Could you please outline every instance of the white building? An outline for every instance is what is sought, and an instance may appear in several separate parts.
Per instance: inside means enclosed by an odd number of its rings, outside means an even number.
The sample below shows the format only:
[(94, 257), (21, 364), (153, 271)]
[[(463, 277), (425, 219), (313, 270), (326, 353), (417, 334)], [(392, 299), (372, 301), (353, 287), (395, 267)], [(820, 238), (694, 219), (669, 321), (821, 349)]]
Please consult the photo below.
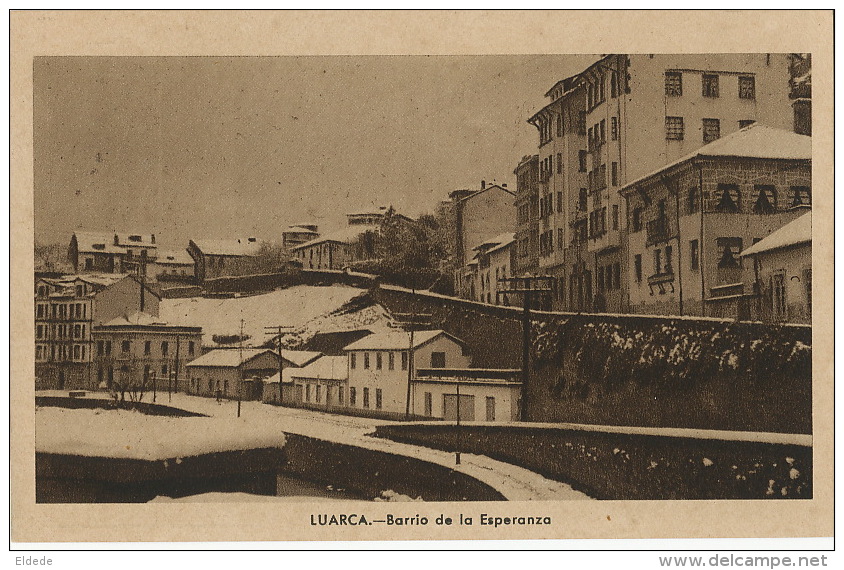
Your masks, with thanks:
[(419, 368), (415, 376), (413, 386), (413, 414), (454, 421), (459, 416), (461, 421), (507, 422), (520, 420), (520, 412), (522, 384), (520, 380), (521, 370), (515, 369), (473, 369), (469, 368), (457, 369), (427, 369)]
[(347, 408), (402, 414), (406, 412), (408, 401), (408, 385), (412, 377), (412, 370), (417, 367), (434, 368), (468, 368), (471, 360), (465, 353), (464, 342), (441, 330), (415, 331), (411, 350), (410, 333), (402, 331), (370, 335), (349, 345), (345, 349), (348, 359), (348, 389)]

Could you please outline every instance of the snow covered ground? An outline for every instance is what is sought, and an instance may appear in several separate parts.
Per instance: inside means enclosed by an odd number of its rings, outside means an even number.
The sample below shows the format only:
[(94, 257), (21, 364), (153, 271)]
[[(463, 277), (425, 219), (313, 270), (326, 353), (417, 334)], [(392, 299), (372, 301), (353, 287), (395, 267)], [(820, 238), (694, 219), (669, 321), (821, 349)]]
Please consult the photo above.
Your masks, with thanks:
[(161, 318), (171, 324), (189, 326), (201, 326), (203, 330), (203, 345), (214, 346), (212, 335), (235, 335), (240, 333), (241, 319), (243, 320), (243, 333), (250, 336), (244, 346), (259, 346), (272, 338), (265, 334), (264, 327), (283, 325), (294, 327), (298, 337), (305, 341), (318, 332), (369, 328), (378, 333), (388, 329), (389, 318), (383, 308), (378, 305), (343, 314), (331, 314), (356, 297), (364, 293), (364, 289), (338, 285), (320, 287), (300, 285), (259, 295), (221, 299), (197, 297), (162, 300), (159, 309)]
[(37, 407), (36, 412), (36, 452), (86, 456), (156, 460), (176, 459), (215, 452), (280, 447), (284, 445), (284, 434), (278, 429), (257, 430), (245, 418), (227, 417), (206, 418), (200, 417), (176, 418), (146, 415), (136, 411), (95, 409), (69, 409), (53, 407)]

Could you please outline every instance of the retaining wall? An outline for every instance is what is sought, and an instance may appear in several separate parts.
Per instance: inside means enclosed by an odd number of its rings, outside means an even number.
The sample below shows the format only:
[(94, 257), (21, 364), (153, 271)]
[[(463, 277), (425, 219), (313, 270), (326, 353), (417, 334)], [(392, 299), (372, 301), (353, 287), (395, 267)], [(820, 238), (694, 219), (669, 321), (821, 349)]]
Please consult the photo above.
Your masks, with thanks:
[(561, 481), (595, 498), (616, 500), (635, 499), (772, 499), (812, 498), (812, 447), (800, 441), (806, 437), (782, 437), (779, 442), (751, 441), (736, 439), (713, 439), (605, 431), (584, 426), (580, 429), (551, 427), (423, 424), (395, 424), (376, 427), (376, 435), (398, 441), (449, 451), (481, 454), (537, 472), (551, 479)]

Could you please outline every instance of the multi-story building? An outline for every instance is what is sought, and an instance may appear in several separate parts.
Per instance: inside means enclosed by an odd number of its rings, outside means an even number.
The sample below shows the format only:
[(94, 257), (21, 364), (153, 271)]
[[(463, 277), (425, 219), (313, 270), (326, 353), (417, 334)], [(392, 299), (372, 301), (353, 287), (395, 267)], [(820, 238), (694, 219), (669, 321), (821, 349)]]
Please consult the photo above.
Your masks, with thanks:
[(516, 210), (515, 242), (516, 246), (516, 262), (513, 268), (514, 274), (518, 276), (537, 274), (539, 267), (539, 170), (539, 155), (524, 156), (514, 171), (516, 178), (516, 192), (514, 203)]
[(318, 226), (313, 224), (299, 224), (289, 226), (282, 234), (282, 246), (287, 249), (303, 244), (319, 237)]
[[(540, 306), (557, 309), (586, 310), (590, 307), (589, 287), (591, 266), (585, 262), (587, 211), (585, 198), (586, 182), (586, 100), (585, 85), (580, 76), (572, 76), (556, 83), (545, 95), (550, 102), (528, 120), (537, 127), (539, 135), (538, 178), (538, 236), (536, 249), (538, 256), (539, 274), (554, 277), (554, 287), (549, 299), (544, 299)], [(570, 298), (565, 300), (566, 278), (570, 280)]]
[(468, 368), (472, 360), (465, 354), (463, 342), (440, 329), (414, 332), (412, 350), (409, 332), (399, 332), (369, 335), (347, 346), (345, 350), (348, 357), (348, 390), (347, 407), (359, 410), (368, 410), (384, 413), (405, 414), (408, 403), (408, 387), (416, 368)]
[(472, 192), (460, 191), (452, 193), (454, 204), (454, 232), (455, 238), (454, 261), (454, 291), (463, 298), (472, 298), (473, 272), (472, 264), (476, 253), (475, 248), (488, 239), (501, 234), (503, 229), (512, 232), (515, 227), (515, 193), (508, 189), (506, 184), (488, 184), (482, 180), (480, 190)]
[(157, 248), (155, 234), (85, 231), (75, 231), (72, 236), (68, 252), (68, 259), (73, 266), (75, 272), (126, 273), (138, 273), (139, 267), (142, 263), (153, 263), (157, 257)]
[[(624, 266), (630, 268), (628, 291), (630, 312), (638, 313), (750, 318), (751, 305), (747, 298), (755, 293), (743, 274), (741, 252), (811, 208), (811, 137), (755, 124), (700, 148), (676, 161), (623, 186), (621, 190), (628, 213)], [(614, 267), (597, 273), (598, 291), (607, 291), (621, 288), (621, 274)]]
[(219, 240), (190, 240), (187, 251), (193, 260), (195, 277), (200, 283), (206, 279), (229, 275), (238, 274), (246, 263), (257, 255), (261, 247), (259, 240), (254, 237)]
[(127, 315), (122, 315), (103, 324), (94, 326), (92, 330), (92, 345), (94, 352), (94, 387), (112, 389), (144, 386), (146, 391), (152, 391), (154, 382), (158, 391), (181, 391), (186, 387), (185, 364), (199, 356), (203, 332), (200, 327), (170, 325), (149, 314), (137, 311)]
[(473, 269), (474, 282), (469, 287), (475, 293), (469, 297), (474, 300), (489, 304), (514, 304), (501, 291), (502, 287), (498, 280), (513, 277), (513, 269), (516, 257), (513, 232), (507, 232), (484, 241), (474, 248), (476, 256), (475, 263), (469, 266)]
[(790, 94), (794, 115), (794, 132), (811, 136), (812, 130), (811, 65), (811, 54), (792, 53), (791, 57), (790, 82), (791, 89)]
[(139, 311), (157, 315), (160, 299), (156, 293), (133, 276), (110, 274), (69, 275), (59, 279), (38, 279), (35, 285), (35, 360), (36, 385), (40, 388), (78, 388), (91, 389), (97, 387), (91, 365), (93, 359), (92, 332), (94, 327), (128, 313)]
[[(539, 130), (540, 196), (540, 271), (558, 277), (554, 307), (565, 310), (626, 312), (626, 280), (628, 276), (623, 249), (624, 224), (628, 217), (618, 192), (625, 184), (680, 158), (705, 144), (757, 121), (779, 129), (790, 129), (793, 122), (789, 86), (791, 58), (790, 54), (608, 54), (582, 72), (555, 85), (547, 95), (552, 101), (529, 120)], [(607, 274), (611, 276), (611, 287), (607, 287)], [(603, 274), (603, 291), (598, 288)]]

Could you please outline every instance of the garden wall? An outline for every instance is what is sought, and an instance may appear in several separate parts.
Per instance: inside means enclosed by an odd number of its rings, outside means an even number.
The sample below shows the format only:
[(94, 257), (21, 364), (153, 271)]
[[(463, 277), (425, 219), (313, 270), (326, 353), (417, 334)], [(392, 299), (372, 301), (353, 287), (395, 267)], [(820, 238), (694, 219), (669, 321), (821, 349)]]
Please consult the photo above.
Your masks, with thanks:
[[(674, 427), (795, 433), (811, 433), (812, 328), (804, 325), (776, 325), (705, 318), (660, 317), (637, 315), (577, 314), (537, 312), (532, 314), (532, 371), (523, 398), (528, 421)], [(521, 360), (522, 325), (520, 308), (493, 306), (437, 295), (411, 292), (397, 287), (383, 286), (373, 290), (374, 299), (390, 311), (430, 313), (432, 327), (443, 329), (465, 341), (475, 368), (520, 368)]]
[(376, 427), (376, 435), (394, 440), (449, 451), (480, 454), (525, 468), (570, 485), (594, 498), (614, 500), (637, 499), (741, 499), (812, 498), (812, 449), (804, 436), (781, 436), (740, 439), (725, 433), (723, 439), (673, 435), (660, 435), (634, 428), (625, 433), (594, 426), (562, 427), (425, 424), (389, 424)]

